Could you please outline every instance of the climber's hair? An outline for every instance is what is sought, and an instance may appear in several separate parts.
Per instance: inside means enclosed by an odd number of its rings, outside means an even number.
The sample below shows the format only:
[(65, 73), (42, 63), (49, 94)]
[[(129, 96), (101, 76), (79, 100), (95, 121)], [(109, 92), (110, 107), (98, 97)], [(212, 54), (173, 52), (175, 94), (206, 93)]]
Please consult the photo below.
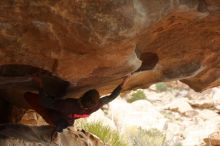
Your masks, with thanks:
[(96, 89), (92, 89), (90, 90), (85, 93), (84, 94), (80, 99), (81, 104), (85, 107), (87, 107), (85, 108), (91, 107), (97, 104), (99, 100), (100, 96), (98, 91)]

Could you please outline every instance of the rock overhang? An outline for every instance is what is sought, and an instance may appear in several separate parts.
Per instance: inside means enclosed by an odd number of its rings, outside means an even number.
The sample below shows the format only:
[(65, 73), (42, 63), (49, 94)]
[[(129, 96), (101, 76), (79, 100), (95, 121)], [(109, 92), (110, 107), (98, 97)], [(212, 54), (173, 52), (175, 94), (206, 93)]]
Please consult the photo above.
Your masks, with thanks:
[(124, 90), (130, 90), (136, 88), (145, 88), (154, 83), (163, 81), (180, 80), (188, 85), (197, 91), (201, 91), (220, 84), (219, 78), (220, 72), (220, 59), (219, 61), (220, 49), (219, 30), (220, 14), (219, 9), (220, 3), (216, 0), (195, 0), (191, 1), (187, 0), (175, 1), (134, 0), (110, 1), (106, 0), (102, 1), (89, 1), (85, 0), (77, 1), (18, 1), (10, 2), (6, 0), (1, 1), (0, 36), (0, 54), (2, 58), (0, 64), (25, 64), (38, 67), (49, 71), (65, 80), (70, 81), (77, 90), (83, 92), (91, 88), (100, 88), (109, 92), (112, 85), (116, 84), (129, 73), (133, 73), (126, 85)]

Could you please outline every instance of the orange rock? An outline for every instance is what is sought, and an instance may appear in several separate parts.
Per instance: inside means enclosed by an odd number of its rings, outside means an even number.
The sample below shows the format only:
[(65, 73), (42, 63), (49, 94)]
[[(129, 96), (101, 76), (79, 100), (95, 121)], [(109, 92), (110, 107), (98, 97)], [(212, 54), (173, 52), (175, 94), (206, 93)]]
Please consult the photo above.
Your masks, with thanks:
[(220, 48), (220, 31), (220, 13), (218, 9), (220, 5), (219, 0), (206, 0), (190, 1), (186, 0), (178, 1), (170, 1), (158, 2), (154, 0), (139, 0), (135, 1), (129, 0), (112, 1), (106, 0), (92, 2), (87, 0), (75, 1), (17, 1), (1, 0), (0, 5), (0, 58), (1, 56), (0, 64), (25, 64), (38, 67), (49, 71), (66, 80), (70, 81), (77, 90), (76, 92), (88, 90), (88, 88), (97, 88), (105, 86), (107, 90), (120, 79), (132, 72), (138, 71), (130, 79), (127, 83), (124, 90), (128, 90), (139, 87), (147, 87), (153, 83), (161, 81), (180, 80), (188, 85), (197, 91), (200, 91), (215, 86), (219, 85), (220, 65)]

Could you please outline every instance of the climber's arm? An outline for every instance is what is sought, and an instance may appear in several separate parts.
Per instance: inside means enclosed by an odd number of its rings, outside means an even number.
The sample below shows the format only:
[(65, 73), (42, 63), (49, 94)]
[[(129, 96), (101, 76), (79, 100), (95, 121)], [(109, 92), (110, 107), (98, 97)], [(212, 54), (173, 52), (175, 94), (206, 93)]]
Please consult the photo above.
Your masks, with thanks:
[(115, 88), (111, 94), (111, 95), (103, 97), (99, 100), (100, 106), (104, 106), (103, 105), (108, 103), (114, 100), (120, 93), (122, 89), (122, 85), (124, 84), (121, 84)]

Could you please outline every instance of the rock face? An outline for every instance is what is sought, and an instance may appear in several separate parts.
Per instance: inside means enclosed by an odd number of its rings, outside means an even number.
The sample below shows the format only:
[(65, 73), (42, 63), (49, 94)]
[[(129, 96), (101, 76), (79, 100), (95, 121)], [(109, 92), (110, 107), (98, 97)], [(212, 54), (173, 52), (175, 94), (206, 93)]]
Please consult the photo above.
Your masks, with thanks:
[(104, 144), (96, 137), (83, 130), (76, 130), (78, 131), (69, 128), (65, 130), (62, 134), (59, 133), (56, 138), (52, 143), (51, 140), (51, 132), (53, 129), (49, 126), (38, 126), (40, 127), (34, 126), (14, 125), (0, 125), (0, 130), (1, 128), (0, 135), (0, 144), (1, 146), (5, 145), (10, 146), (8, 145), (24, 146), (22, 145), (35, 146), (46, 146), (44, 145), (51, 146), (58, 146), (56, 145), (63, 146), (108, 146)]
[(90, 88), (106, 86), (110, 89), (111, 82), (119, 79), (132, 72), (139, 71), (132, 75), (124, 90), (140, 87), (147, 87), (151, 84), (160, 81), (176, 80), (177, 79), (189, 85), (198, 92), (207, 88), (219, 85), (220, 63), (220, 42), (219, 38), (220, 34), (219, 30), (220, 14), (219, 8), (220, 4), (219, 0), (174, 0), (166, 1), (144, 0), (116, 0), (90, 1), (86, 0), (72, 1), (67, 0), (45, 1), (1, 0), (0, 5), (0, 47), (1, 65), (8, 64), (25, 64), (45, 69), (70, 82), (79, 89), (83, 87)]
[[(168, 0), (164, 1), (146, 0), (96, 0), (92, 1), (86, 0), (33, 0), (29, 1), (25, 0), (0, 0), (0, 66), (8, 64), (22, 64), (40, 68), (49, 72), (63, 79), (72, 83), (72, 86), (76, 88), (76, 94), (86, 91), (91, 88), (97, 88), (104, 92), (110, 92), (110, 89), (129, 73), (134, 73), (125, 84), (124, 91), (140, 87), (145, 88), (154, 83), (162, 81), (179, 80), (187, 84), (196, 91), (201, 91), (211, 87), (220, 85), (220, 8), (220, 0)], [(4, 82), (4, 77), (0, 74), (1, 82)]]
[[(206, 5), (206, 9), (204, 9), (207, 13), (195, 11), (186, 11), (182, 8), (184, 10), (172, 12), (167, 16), (162, 19), (157, 23), (149, 27), (147, 32), (142, 34), (140, 39), (137, 44), (137, 48), (141, 51), (142, 56), (141, 56), (143, 72), (139, 72), (132, 76), (128, 86), (132, 87), (141, 85), (148, 86), (154, 82), (163, 81), (167, 81), (171, 80), (178, 79), (187, 84), (195, 90), (200, 91), (219, 84), (219, 66), (220, 62), (219, 57), (215, 56), (219, 53), (219, 33), (216, 33), (217, 25), (220, 21), (219, 12), (217, 11), (212, 11), (211, 6)], [(150, 70), (145, 70), (150, 62), (148, 58), (154, 58), (150, 61), (155, 61), (155, 66)], [(202, 5), (201, 2), (197, 9)]]

